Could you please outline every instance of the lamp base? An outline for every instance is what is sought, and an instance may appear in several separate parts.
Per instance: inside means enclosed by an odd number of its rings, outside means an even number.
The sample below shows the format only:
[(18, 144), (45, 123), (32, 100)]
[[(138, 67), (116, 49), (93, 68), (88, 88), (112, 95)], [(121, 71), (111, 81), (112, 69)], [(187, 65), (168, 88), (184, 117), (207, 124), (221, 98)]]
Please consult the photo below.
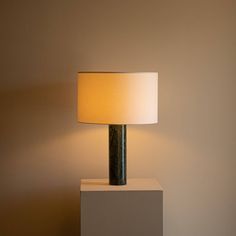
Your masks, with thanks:
[(109, 125), (109, 184), (112, 185), (126, 185), (126, 125)]

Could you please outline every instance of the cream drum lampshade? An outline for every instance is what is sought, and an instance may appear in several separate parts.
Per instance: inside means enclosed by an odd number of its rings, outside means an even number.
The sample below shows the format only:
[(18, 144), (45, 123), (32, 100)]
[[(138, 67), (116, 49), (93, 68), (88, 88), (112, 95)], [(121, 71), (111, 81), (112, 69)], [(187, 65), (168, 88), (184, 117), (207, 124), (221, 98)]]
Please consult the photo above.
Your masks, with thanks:
[(85, 123), (108, 124), (149, 124), (158, 122), (158, 74), (153, 72), (140, 72), (136, 73), (116, 72), (79, 72), (78, 75), (78, 121)]

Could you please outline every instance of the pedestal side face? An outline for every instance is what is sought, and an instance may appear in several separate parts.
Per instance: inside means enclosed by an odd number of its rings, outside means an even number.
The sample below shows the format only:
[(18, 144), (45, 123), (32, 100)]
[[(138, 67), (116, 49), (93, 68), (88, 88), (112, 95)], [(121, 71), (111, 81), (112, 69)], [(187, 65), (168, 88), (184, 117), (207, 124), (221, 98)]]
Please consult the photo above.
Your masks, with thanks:
[(146, 235), (151, 236), (163, 236), (163, 192), (156, 190), (150, 191), (145, 190), (141, 191), (81, 191), (81, 236), (95, 236), (93, 235), (102, 236), (133, 236), (131, 235), (142, 236)]

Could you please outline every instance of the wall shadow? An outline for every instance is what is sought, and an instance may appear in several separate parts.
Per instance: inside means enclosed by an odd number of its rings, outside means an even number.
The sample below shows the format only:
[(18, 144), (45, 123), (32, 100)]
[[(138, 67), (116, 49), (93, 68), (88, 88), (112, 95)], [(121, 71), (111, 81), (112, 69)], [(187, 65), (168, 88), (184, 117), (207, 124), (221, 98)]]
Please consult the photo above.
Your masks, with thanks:
[(19, 195), (9, 196), (1, 199), (0, 218), (1, 224), (0, 231), (0, 235), (14, 235), (23, 236), (27, 235), (40, 236), (49, 236), (54, 235), (61, 236), (80, 235), (80, 203), (79, 188), (74, 189), (41, 190), (38, 192), (30, 192)]

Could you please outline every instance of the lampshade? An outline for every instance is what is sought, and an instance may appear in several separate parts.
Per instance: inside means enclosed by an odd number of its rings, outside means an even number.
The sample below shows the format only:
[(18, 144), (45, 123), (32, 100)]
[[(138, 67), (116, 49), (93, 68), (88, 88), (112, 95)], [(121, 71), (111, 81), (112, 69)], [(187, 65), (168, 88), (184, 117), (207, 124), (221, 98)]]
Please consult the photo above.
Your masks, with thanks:
[(107, 124), (143, 124), (158, 123), (158, 74), (151, 72), (125, 73), (121, 72), (78, 72), (78, 121), (86, 123)]

